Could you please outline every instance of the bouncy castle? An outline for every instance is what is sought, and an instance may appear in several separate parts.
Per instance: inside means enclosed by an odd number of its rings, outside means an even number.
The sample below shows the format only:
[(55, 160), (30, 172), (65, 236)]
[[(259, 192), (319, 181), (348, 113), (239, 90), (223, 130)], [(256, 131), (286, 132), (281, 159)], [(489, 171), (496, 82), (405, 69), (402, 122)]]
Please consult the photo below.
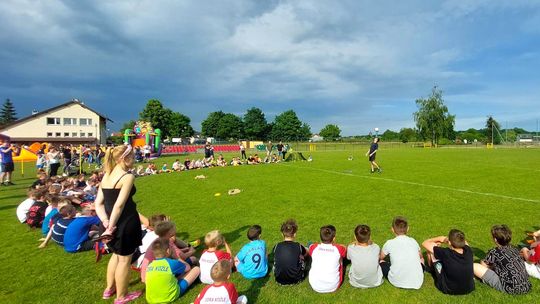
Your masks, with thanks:
[(150, 122), (141, 121), (137, 121), (132, 129), (126, 129), (124, 133), (124, 143), (129, 144), (133, 147), (138, 147), (142, 148), (147, 145), (150, 146), (151, 152), (151, 157), (155, 158), (161, 155), (162, 148), (161, 137), (161, 129), (153, 129)]

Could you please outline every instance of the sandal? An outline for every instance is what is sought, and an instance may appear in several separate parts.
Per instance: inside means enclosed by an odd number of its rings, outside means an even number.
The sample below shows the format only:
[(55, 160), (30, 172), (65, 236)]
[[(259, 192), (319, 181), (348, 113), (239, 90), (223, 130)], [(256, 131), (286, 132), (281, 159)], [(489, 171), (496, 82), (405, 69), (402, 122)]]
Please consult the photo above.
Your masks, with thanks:
[(108, 290), (110, 289), (105, 289), (102, 296), (102, 299), (106, 300), (111, 298), (112, 296), (116, 294), (116, 292), (115, 288), (111, 288), (113, 289)]
[(142, 295), (142, 291), (135, 291), (125, 295), (123, 298), (114, 300), (114, 304), (124, 304), (134, 300), (138, 298)]

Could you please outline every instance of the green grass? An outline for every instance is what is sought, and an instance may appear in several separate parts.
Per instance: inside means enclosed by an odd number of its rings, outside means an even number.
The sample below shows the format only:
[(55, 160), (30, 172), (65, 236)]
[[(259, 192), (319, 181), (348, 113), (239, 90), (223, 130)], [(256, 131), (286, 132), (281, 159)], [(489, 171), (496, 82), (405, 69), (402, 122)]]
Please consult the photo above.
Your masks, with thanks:
[[(391, 237), (390, 224), (394, 215), (405, 215), (410, 221), (410, 235), (420, 243), (427, 238), (445, 234), (454, 227), (464, 231), (477, 259), (482, 258), (487, 250), (493, 247), (489, 232), (492, 224), (505, 223), (513, 229), (515, 245), (523, 240), (526, 232), (538, 228), (537, 207), (540, 201), (538, 182), (540, 155), (535, 149), (382, 149), (377, 158), (385, 171), (381, 174), (370, 174), (363, 147), (355, 151), (355, 160), (347, 161), (350, 151), (313, 152), (314, 161), (269, 165), (217, 168), (145, 177), (136, 180), (138, 210), (145, 215), (165, 213), (171, 216), (177, 226), (179, 236), (184, 239), (202, 238), (206, 232), (217, 228), (224, 233), (235, 253), (247, 242), (245, 235), (248, 225), (261, 224), (269, 249), (281, 239), (279, 225), (287, 218), (293, 217), (299, 222), (298, 242), (318, 241), (319, 226), (332, 223), (337, 229), (337, 242), (344, 244), (351, 242), (354, 227), (362, 222), (371, 226), (373, 240), (381, 246)], [(4, 241), (0, 257), (3, 269), (0, 281), (0, 302), (5, 303), (98, 303), (104, 287), (107, 258), (95, 265), (93, 253), (68, 254), (53, 243), (43, 250), (37, 248), (40, 234), (18, 223), (14, 209), (25, 197), (25, 188), (33, 179), (27, 171), (26, 178), (16, 177), (17, 186), (0, 188), (0, 239)], [(523, 296), (509, 296), (491, 289), (476, 281), (476, 291), (469, 295), (456, 297), (443, 295), (434, 288), (432, 278), (426, 274), (423, 287), (417, 291), (396, 289), (386, 281), (380, 288), (365, 290), (353, 289), (346, 279), (342, 287), (333, 294), (316, 294), (306, 281), (296, 286), (281, 287), (271, 278), (248, 281), (236, 273), (231, 277), (240, 294), (247, 294), (250, 303), (350, 303), (362, 301), (373, 303), (494, 303), (535, 303), (540, 283), (532, 278), (533, 292)], [(176, 303), (191, 303), (203, 286), (197, 284)], [(226, 192), (233, 187), (243, 189), (239, 195), (227, 197)], [(131, 289), (143, 288), (134, 273)], [(165, 157), (156, 162), (159, 166), (164, 162), (171, 164), (175, 157)], [(194, 175), (207, 174), (207, 180), (195, 180)], [(224, 194), (215, 198), (217, 192)]]

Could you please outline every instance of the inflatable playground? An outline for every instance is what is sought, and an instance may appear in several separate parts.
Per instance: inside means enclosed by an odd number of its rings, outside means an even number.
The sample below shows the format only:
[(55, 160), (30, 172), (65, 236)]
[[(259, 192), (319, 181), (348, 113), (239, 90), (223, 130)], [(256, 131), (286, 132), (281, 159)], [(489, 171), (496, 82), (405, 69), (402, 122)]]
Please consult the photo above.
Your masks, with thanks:
[(126, 129), (124, 132), (124, 143), (129, 144), (133, 147), (138, 147), (142, 149), (146, 146), (149, 146), (151, 151), (150, 158), (156, 158), (160, 156), (162, 152), (161, 133), (161, 129), (153, 129), (150, 122), (142, 121), (137, 121), (133, 128), (134, 129)]

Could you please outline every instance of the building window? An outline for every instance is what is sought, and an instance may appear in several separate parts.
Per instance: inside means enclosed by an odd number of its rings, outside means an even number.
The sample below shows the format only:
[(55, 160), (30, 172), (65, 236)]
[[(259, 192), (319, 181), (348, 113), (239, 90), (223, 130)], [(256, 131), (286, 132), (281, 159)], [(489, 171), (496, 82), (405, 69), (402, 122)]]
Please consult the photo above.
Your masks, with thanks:
[(85, 137), (85, 133), (83, 132), (81, 132), (80, 135), (80, 137)]
[(56, 132), (55, 135), (57, 137), (61, 137), (61, 133), (60, 132)]
[(52, 137), (53, 133), (51, 132), (47, 132), (47, 137)]
[(69, 134), (71, 133), (67, 132), (64, 132), (64, 137), (69, 137)]
[(88, 133), (88, 137), (93, 137), (93, 133), (89, 132), (91, 133)]
[(75, 118), (65, 118), (63, 119), (64, 125), (76, 125), (77, 123), (77, 119)]
[(72, 137), (77, 137), (77, 132), (72, 132)]
[(86, 118), (82, 118), (80, 119), (79, 119), (81, 127), (82, 126), (88, 126), (92, 125), (92, 119)]
[(52, 117), (47, 117), (47, 125), (60, 125), (60, 118)]

